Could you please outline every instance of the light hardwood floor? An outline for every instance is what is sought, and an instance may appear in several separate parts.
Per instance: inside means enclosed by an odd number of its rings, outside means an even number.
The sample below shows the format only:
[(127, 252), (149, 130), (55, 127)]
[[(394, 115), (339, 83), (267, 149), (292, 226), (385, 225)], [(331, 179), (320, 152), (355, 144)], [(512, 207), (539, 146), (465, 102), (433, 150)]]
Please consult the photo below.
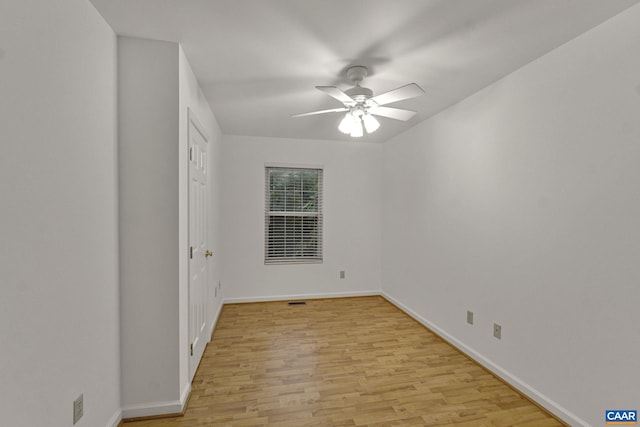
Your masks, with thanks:
[(124, 427), (277, 426), (523, 426), (538, 427), (563, 425), (381, 297), (359, 297), (334, 299), (308, 300), (306, 305), (289, 306), (286, 302), (275, 302), (225, 305), (193, 383), (191, 399), (183, 417), (125, 423)]

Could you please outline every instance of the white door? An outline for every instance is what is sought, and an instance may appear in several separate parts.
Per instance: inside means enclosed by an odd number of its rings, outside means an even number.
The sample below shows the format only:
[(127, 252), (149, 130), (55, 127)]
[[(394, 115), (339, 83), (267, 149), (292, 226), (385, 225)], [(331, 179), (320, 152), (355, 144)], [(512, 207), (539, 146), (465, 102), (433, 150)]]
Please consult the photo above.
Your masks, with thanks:
[(205, 336), (206, 314), (206, 298), (205, 291), (207, 287), (208, 259), (211, 254), (207, 246), (207, 188), (208, 162), (207, 135), (189, 110), (189, 127), (188, 131), (189, 145), (189, 250), (189, 334), (190, 343), (189, 354), (189, 364), (190, 380), (192, 380), (201, 358), (208, 340)]

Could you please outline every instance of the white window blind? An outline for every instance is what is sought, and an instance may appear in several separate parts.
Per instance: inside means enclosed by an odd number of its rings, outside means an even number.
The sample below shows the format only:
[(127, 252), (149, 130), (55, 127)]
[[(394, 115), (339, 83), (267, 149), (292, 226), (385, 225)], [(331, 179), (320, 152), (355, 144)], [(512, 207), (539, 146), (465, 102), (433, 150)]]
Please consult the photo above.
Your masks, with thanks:
[(281, 263), (313, 263), (322, 262), (322, 169), (313, 168), (266, 167), (265, 186), (265, 264)]

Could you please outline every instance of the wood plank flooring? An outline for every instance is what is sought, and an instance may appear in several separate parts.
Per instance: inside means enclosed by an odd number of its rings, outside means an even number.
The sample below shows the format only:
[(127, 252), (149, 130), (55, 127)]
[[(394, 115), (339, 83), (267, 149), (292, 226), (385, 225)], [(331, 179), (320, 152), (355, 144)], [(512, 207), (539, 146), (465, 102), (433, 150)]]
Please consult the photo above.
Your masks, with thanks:
[(295, 427), (306, 426), (499, 426), (546, 427), (563, 425), (381, 297), (359, 297), (334, 299), (308, 300), (306, 305), (289, 306), (286, 302), (277, 302), (225, 305), (193, 383), (191, 399), (183, 417), (124, 423), (124, 427), (285, 426)]

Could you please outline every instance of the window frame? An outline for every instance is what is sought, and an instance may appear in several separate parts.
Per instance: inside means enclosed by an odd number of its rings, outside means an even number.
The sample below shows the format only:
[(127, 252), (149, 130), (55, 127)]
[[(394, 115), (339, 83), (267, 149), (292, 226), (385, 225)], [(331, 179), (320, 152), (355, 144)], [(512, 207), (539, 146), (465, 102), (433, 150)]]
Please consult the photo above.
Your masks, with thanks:
[[(300, 264), (318, 264), (323, 263), (323, 184), (324, 170), (323, 166), (311, 165), (271, 164), (265, 164), (265, 200), (264, 261), (265, 265)], [(290, 210), (271, 210), (271, 172), (278, 169), (286, 170), (307, 171), (312, 171), (317, 174), (316, 205), (317, 211), (303, 211), (302, 197), (298, 209)], [(283, 252), (289, 252), (289, 256), (273, 256), (274, 248), (270, 226), (273, 217), (300, 219), (300, 227), (305, 227), (305, 218), (317, 218), (312, 226), (316, 228), (315, 235), (316, 245), (314, 254), (310, 256), (304, 254), (291, 256), (285, 236), (281, 238)], [(300, 231), (300, 241), (304, 239), (304, 231)], [(304, 193), (302, 184), (299, 191)]]

